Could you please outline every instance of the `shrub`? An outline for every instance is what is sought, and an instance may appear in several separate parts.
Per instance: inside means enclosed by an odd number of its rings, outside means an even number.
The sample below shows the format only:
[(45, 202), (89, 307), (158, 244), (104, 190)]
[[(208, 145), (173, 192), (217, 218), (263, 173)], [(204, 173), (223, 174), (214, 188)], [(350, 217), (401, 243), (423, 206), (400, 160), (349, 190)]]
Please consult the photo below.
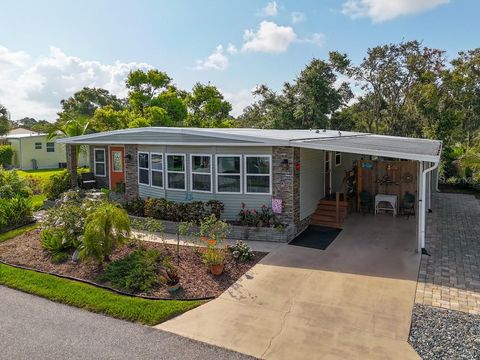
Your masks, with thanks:
[(254, 253), (246, 243), (240, 240), (239, 240), (237, 241), (236, 241), (235, 245), (231, 246), (228, 247), (234, 258), (241, 262), (244, 262), (250, 260), (254, 258)]
[(31, 203), (29, 199), (18, 196), (8, 199), (0, 199), (0, 230), (3, 230), (7, 228), (25, 224), (32, 220), (32, 208)]
[(14, 153), (13, 147), (10, 145), (0, 145), (0, 166), (5, 167), (11, 165), (12, 165), (12, 160)]
[(144, 210), (145, 202), (144, 200), (140, 198), (136, 198), (126, 202), (124, 206), (128, 213), (135, 216), (143, 217), (144, 215)]
[(68, 260), (69, 256), (67, 253), (59, 253), (52, 256), (51, 261), (54, 264), (60, 264), (65, 262)]
[(32, 195), (32, 191), (28, 185), (27, 181), (19, 175), (16, 170), (5, 170), (0, 167), (0, 198), (10, 198), (18, 196), (21, 197), (28, 197)]
[(46, 250), (53, 256), (63, 253), (67, 252), (72, 247), (72, 243), (67, 240), (63, 235), (62, 232), (54, 229), (47, 229), (42, 231), (40, 235), (41, 237), (41, 243), (42, 247)]
[(270, 227), (276, 225), (276, 219), (274, 214), (271, 208), (267, 207), (266, 205), (262, 205), (260, 211), (255, 209), (251, 210), (247, 209), (244, 203), (241, 204), (241, 209), (239, 213), (239, 220), (241, 224), (245, 226), (258, 227)]
[(121, 259), (114, 261), (107, 265), (104, 275), (100, 276), (100, 281), (110, 281), (113, 287), (131, 293), (140, 292), (149, 293), (158, 283), (158, 278), (157, 271), (159, 266), (160, 252), (157, 250), (152, 250), (138, 249)]
[(202, 259), (205, 265), (209, 266), (213, 266), (223, 264), (225, 257), (225, 255), (223, 251), (214, 247), (209, 247), (203, 252), (202, 257)]
[(226, 240), (229, 228), (227, 223), (216, 218), (215, 215), (211, 215), (204, 219), (200, 224), (200, 237), (203, 238), (209, 242), (209, 244), (217, 245)]
[(130, 233), (130, 222), (126, 211), (111, 203), (105, 203), (87, 215), (85, 223), (85, 230), (80, 252), (81, 257), (92, 257), (102, 261), (108, 261), (111, 254), (116, 246), (126, 241)]
[(52, 175), (44, 184), (43, 190), (48, 200), (55, 200), (59, 198), (61, 194), (67, 191), (71, 186), (71, 174), (67, 169), (57, 174)]

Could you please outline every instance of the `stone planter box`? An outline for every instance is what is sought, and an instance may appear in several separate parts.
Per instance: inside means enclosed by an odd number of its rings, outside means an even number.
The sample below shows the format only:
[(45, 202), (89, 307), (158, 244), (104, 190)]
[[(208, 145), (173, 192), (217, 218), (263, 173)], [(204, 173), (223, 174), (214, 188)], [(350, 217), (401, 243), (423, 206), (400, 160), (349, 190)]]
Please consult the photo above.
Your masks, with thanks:
[[(274, 228), (260, 227), (252, 227), (233, 225), (229, 225), (229, 230), (228, 239), (237, 240), (264, 241), (287, 243), (295, 237), (296, 233), (296, 228), (290, 225), (286, 226), (282, 231)], [(176, 234), (177, 230), (178, 222), (163, 220), (156, 220), (162, 223), (165, 227), (164, 232), (171, 234)], [(145, 218), (129, 215), (130, 219), (135, 220), (145, 220)], [(196, 225), (191, 231), (195, 233), (199, 231), (198, 227)], [(140, 228), (139, 230), (147, 230), (144, 228)]]

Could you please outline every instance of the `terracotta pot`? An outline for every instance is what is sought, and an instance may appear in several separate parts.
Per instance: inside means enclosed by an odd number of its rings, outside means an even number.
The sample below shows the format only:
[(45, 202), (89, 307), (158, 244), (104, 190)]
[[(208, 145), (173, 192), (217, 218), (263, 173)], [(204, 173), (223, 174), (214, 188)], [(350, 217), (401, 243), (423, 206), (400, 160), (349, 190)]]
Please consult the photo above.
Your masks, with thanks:
[(167, 289), (169, 293), (174, 293), (179, 290), (180, 286), (180, 283), (177, 283), (177, 284), (169, 286), (167, 286)]
[(208, 244), (212, 246), (215, 245), (216, 245), (216, 240), (212, 239), (209, 239), (208, 242)]
[(218, 276), (222, 274), (224, 268), (224, 264), (222, 263), (223, 264), (214, 265), (210, 265), (210, 271), (214, 276)]

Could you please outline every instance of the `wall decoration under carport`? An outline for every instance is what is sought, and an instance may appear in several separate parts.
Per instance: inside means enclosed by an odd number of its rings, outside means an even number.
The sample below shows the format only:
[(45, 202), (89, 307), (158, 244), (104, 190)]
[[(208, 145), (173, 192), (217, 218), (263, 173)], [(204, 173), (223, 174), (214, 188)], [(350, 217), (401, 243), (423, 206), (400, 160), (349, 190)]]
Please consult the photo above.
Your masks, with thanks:
[[(404, 197), (407, 192), (414, 195), (418, 199), (417, 188), (417, 183), (418, 165), (416, 161), (366, 160), (362, 160), (359, 164), (357, 174), (357, 194), (362, 191), (366, 191), (373, 195), (379, 194), (396, 195), (401, 204), (404, 199)], [(357, 195), (357, 210), (360, 206), (360, 199)]]

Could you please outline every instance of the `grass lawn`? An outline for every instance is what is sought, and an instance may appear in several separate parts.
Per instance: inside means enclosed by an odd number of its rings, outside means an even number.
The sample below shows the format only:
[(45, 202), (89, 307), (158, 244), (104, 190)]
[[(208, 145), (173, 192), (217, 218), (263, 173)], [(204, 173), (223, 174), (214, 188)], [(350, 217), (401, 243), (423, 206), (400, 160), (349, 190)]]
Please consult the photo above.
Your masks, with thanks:
[(52, 175), (60, 173), (66, 169), (60, 169), (55, 168), (57, 169), (51, 169), (31, 170), (17, 170), (18, 174), (24, 177), (32, 176), (33, 177), (37, 178), (43, 182), (44, 181), (48, 179)]
[(50, 275), (44, 274), (0, 264), (0, 284), (55, 301), (117, 318), (149, 325), (155, 325), (201, 305), (204, 301), (154, 300), (149, 300), (120, 295), (112, 292), (79, 282), (65, 279)]
[(0, 234), (0, 243), (1, 243), (31, 230), (35, 229), (38, 225), (36, 222), (35, 224), (31, 224), (23, 227)]

